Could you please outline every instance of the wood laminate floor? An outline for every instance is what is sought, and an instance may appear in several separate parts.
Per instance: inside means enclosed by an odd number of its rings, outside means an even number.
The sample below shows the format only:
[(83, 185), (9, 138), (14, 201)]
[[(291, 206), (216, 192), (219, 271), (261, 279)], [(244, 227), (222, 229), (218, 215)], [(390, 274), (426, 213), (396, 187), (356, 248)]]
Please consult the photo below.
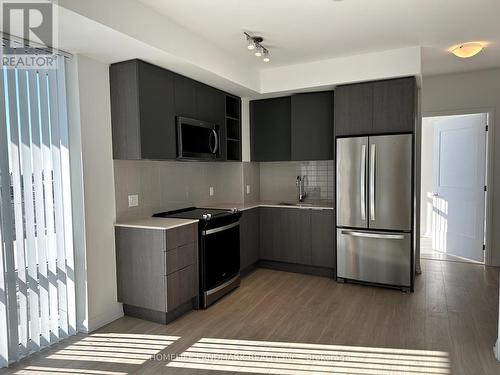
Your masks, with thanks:
[(192, 312), (166, 326), (127, 317), (118, 320), (88, 336), (79, 335), (22, 361), (9, 369), (0, 370), (0, 374), (98, 374), (109, 375), (132, 374), (229, 374), (248, 373), (281, 374), (444, 374), (489, 375), (500, 374), (500, 363), (495, 361), (492, 349), (497, 336), (499, 269), (468, 263), (422, 260), (423, 274), (417, 278), (415, 294), (405, 294), (400, 291), (337, 283), (331, 279), (262, 269), (257, 270), (243, 279), (241, 287), (207, 310)]

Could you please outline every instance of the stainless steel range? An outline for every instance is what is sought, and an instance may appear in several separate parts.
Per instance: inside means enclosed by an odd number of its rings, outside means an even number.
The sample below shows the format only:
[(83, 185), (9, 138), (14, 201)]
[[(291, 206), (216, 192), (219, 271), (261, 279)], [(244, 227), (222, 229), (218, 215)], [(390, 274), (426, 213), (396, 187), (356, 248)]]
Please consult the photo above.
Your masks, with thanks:
[(202, 309), (207, 307), (240, 285), (240, 246), (239, 223), (241, 212), (234, 210), (228, 210), (190, 207), (182, 209), (155, 214), (155, 217), (198, 219), (199, 243), (199, 305)]

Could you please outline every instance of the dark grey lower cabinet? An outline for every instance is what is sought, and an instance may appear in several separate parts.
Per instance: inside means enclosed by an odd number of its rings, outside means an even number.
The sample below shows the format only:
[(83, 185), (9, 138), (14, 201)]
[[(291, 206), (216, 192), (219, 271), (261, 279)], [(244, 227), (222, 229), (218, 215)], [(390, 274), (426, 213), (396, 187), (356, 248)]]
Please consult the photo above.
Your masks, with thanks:
[(246, 271), (259, 260), (259, 242), (260, 232), (259, 223), (260, 221), (259, 208), (255, 208), (253, 209), (242, 211), (242, 216), (240, 220), (240, 269), (243, 273)]
[(160, 229), (147, 229), (127, 227), (115, 227), (117, 270), (118, 301), (124, 303), (124, 310), (126, 314), (163, 323), (167, 323), (186, 311), (192, 308), (198, 293), (198, 247), (197, 224), (192, 224), (168, 230)]
[(330, 268), (334, 269), (335, 263), (334, 257), (335, 247), (335, 237), (336, 233), (334, 223), (334, 210), (312, 210), (311, 216), (312, 238), (311, 265), (316, 266)]
[(260, 259), (267, 260), (294, 263), (308, 265), (311, 261), (311, 210), (306, 209), (278, 208), (260, 207)]
[[(297, 208), (282, 208), (260, 207), (260, 259), (268, 266), (270, 262), (280, 262), (310, 267), (303, 270), (309, 273), (313, 267), (327, 268), (333, 271), (334, 265), (334, 210), (324, 210)], [(301, 269), (291, 267), (290, 270), (300, 271)], [(279, 269), (287, 269), (282, 267)]]

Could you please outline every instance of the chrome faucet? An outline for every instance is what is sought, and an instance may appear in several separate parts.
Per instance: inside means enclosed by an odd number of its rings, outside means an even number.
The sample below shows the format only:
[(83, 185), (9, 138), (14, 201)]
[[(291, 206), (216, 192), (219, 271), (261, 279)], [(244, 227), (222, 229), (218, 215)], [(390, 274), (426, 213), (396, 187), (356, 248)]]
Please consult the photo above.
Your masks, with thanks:
[(307, 192), (305, 190), (305, 176), (302, 176), (298, 175), (296, 181), (296, 185), (298, 189), (298, 198), (299, 202), (303, 202), (306, 196), (307, 196)]

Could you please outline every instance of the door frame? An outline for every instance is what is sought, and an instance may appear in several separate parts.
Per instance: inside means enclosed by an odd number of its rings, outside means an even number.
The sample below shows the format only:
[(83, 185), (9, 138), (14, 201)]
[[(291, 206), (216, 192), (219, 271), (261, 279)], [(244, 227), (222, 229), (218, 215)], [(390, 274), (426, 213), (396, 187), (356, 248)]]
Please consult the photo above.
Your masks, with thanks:
[[(487, 188), (485, 200), (485, 244), (484, 265), (491, 265), (492, 251), (492, 237), (493, 233), (492, 228), (493, 202), (493, 196), (492, 192), (494, 191), (493, 171), (494, 153), (494, 123), (495, 109), (491, 107), (480, 107), (478, 108), (462, 109), (442, 111), (437, 111), (423, 112), (420, 123), (421, 129), (423, 126), (423, 119), (427, 117), (440, 117), (462, 115), (486, 113), (488, 130), (486, 133), (486, 164), (485, 168), (486, 178), (486, 184)], [(422, 139), (420, 139), (420, 150), (422, 147)], [(420, 182), (420, 192), (422, 187)], [(420, 154), (418, 158), (422, 158)]]

